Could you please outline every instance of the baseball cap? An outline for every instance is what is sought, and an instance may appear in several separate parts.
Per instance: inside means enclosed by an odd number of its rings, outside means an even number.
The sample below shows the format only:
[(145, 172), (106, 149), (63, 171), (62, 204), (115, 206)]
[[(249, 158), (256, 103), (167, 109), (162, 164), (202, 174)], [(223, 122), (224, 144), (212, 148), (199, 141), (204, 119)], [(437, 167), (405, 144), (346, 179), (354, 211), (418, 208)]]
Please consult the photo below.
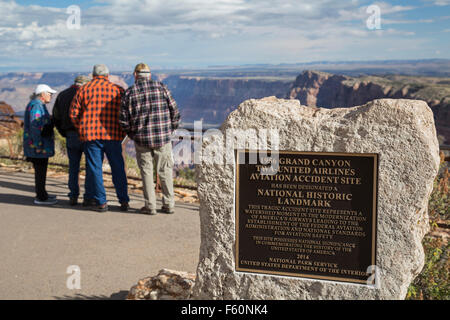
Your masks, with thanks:
[(134, 70), (134, 72), (139, 73), (150, 73), (150, 69), (148, 65), (144, 63), (140, 63), (138, 64), (137, 64)]
[(79, 85), (83, 85), (87, 83), (91, 80), (89, 77), (82, 75), (80, 75), (75, 78), (74, 83)]
[(38, 84), (36, 88), (35, 89), (34, 93), (36, 94), (40, 94), (44, 92), (47, 92), (53, 94), (57, 92), (57, 91), (54, 90), (47, 85), (43, 84)]
[(94, 65), (93, 71), (93, 75), (96, 76), (105, 76), (109, 75), (109, 70), (107, 66), (103, 64), (96, 64), (98, 65)]

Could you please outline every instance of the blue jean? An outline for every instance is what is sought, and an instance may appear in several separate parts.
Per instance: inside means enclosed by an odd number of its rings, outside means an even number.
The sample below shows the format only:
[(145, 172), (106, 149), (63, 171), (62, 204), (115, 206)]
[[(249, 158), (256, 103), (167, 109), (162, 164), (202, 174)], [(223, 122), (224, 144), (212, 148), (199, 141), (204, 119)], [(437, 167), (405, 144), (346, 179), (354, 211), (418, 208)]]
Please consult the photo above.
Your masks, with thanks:
[[(78, 198), (80, 193), (79, 182), (80, 163), (81, 159), (84, 149), (84, 144), (79, 140), (79, 136), (77, 132), (73, 131), (68, 131), (66, 135), (66, 141), (67, 153), (69, 160), (69, 175), (68, 186), (70, 191), (68, 195), (71, 198)], [(84, 199), (87, 200), (93, 198), (92, 190), (89, 189), (92, 184), (89, 180), (86, 174), (85, 186), (85, 190)]]
[(113, 182), (116, 192), (117, 197), (120, 203), (129, 203), (127, 180), (122, 152), (121, 141), (97, 140), (85, 142), (84, 150), (86, 158), (86, 173), (90, 178), (93, 197), (100, 206), (107, 202), (105, 188), (104, 190), (102, 163), (105, 153), (111, 168)]

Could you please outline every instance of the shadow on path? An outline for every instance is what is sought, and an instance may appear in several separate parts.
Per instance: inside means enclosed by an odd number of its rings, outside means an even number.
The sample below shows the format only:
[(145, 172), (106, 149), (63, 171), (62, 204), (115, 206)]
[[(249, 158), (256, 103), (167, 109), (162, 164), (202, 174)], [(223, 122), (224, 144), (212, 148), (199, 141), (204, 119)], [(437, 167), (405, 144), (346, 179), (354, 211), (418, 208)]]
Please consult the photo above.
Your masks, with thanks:
[[(69, 205), (69, 200), (64, 200), (58, 199), (58, 203), (54, 205), (38, 205), (34, 204), (34, 197), (30, 196), (19, 195), (13, 194), (4, 194), (0, 193), (0, 203), (22, 206), (41, 207), (54, 208), (63, 209), (67, 209), (80, 211), (95, 212), (92, 208), (88, 207), (84, 207), (80, 204), (73, 206)], [(111, 212), (125, 214), (137, 214), (142, 215), (137, 208), (129, 208), (127, 212), (120, 211), (120, 205), (108, 205), (109, 209), (108, 212)]]
[[(17, 190), (20, 193), (26, 192), (32, 194), (29, 196), (11, 193), (12, 194), (0, 194), (0, 203), (14, 204), (17, 205), (36, 206), (33, 201), (34, 201), (35, 190), (33, 177), (26, 181), (19, 179), (23, 176), (11, 175), (1, 175), (3, 179), (0, 182), (0, 187), (13, 190)], [(48, 180), (46, 185), (54, 190), (50, 190), (47, 188), (49, 193), (58, 196), (58, 202), (56, 205), (46, 206), (50, 208), (62, 208), (76, 210), (90, 211), (91, 209), (86, 207), (82, 207), (80, 202), (77, 206), (70, 206), (65, 183), (56, 182), (52, 180)], [(125, 214), (140, 214), (140, 208), (131, 208), (126, 212), (122, 212), (119, 205), (113, 205), (109, 204), (109, 211)], [(194, 211), (198, 211), (198, 205), (180, 202), (176, 202), (176, 207)], [(144, 200), (141, 195), (130, 193), (129, 195), (131, 201), (142, 201)], [(107, 190), (108, 198), (109, 198), (108, 202), (111, 203), (111, 199), (115, 199), (114, 191)], [(8, 181), (4, 181), (6, 177), (8, 180), (15, 179), (16, 182)], [(54, 191), (55, 187), (59, 189), (58, 191)], [(24, 183), (17, 183), (18, 180)], [(60, 191), (62, 187), (64, 191)], [(159, 199), (157, 203), (161, 203)]]
[(114, 293), (110, 296), (109, 297), (104, 295), (90, 295), (92, 296), (81, 294), (76, 294), (73, 296), (65, 295), (62, 297), (53, 297), (54, 299), (59, 300), (125, 300), (128, 294), (128, 291), (123, 290), (116, 293)]
[(25, 192), (29, 192), (34, 193), (35, 191), (34, 183), (33, 185), (26, 185), (17, 183), (9, 182), (2, 180), (4, 181), (0, 181), (0, 187), (8, 188), (9, 189), (13, 189)]

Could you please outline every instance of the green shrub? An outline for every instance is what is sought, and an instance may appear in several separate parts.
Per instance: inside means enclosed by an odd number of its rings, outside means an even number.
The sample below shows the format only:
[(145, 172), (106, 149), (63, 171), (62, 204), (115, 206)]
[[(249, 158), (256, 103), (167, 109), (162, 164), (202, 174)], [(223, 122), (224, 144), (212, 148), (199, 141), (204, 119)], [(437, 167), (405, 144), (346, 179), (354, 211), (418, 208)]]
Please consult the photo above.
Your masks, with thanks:
[(423, 243), (426, 256), (426, 261), (423, 270), (410, 286), (408, 290), (407, 299), (431, 300), (450, 300), (450, 287), (449, 270), (450, 266), (448, 257), (450, 253), (450, 245), (441, 239), (429, 237), (425, 237)]
[[(419, 275), (408, 288), (407, 299), (432, 300), (450, 300), (450, 265), (449, 260), (450, 246), (446, 239), (438, 234), (433, 234), (438, 228), (439, 224), (448, 226), (450, 223), (449, 209), (450, 211), (450, 202), (448, 184), (450, 175), (447, 167), (444, 166), (443, 157), (441, 153), (441, 167), (440, 172), (434, 183), (434, 187), (430, 198), (428, 207), (430, 220), (431, 232), (425, 236), (423, 243), (425, 254), (425, 265), (422, 271)], [(440, 231), (446, 233), (445, 228), (441, 228)]]
[(189, 181), (195, 182), (195, 170), (190, 168), (183, 168), (178, 171), (178, 175), (179, 177)]

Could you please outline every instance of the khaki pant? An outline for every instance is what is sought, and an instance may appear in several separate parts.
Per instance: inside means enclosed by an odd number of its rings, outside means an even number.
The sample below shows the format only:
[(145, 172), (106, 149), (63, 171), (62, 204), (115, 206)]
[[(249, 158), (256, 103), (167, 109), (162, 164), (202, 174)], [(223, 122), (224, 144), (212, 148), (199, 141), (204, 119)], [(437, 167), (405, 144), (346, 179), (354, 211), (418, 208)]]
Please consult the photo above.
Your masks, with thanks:
[(156, 165), (156, 171), (159, 177), (163, 194), (162, 201), (164, 207), (173, 208), (174, 206), (173, 175), (173, 166), (172, 145), (170, 142), (159, 148), (151, 148), (135, 145), (137, 162), (140, 169), (143, 182), (145, 205), (147, 209), (156, 209), (156, 203), (155, 186), (153, 178), (153, 159), (155, 159)]

